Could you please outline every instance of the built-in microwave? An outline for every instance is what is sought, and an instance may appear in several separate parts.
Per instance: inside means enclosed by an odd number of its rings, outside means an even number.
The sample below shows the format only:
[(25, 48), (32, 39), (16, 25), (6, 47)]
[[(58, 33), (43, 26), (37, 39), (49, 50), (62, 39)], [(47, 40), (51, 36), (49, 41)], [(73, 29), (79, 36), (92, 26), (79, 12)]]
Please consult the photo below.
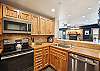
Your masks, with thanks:
[(27, 34), (31, 33), (31, 23), (27, 22), (18, 21), (14, 20), (4, 19), (3, 22), (3, 33), (29, 33)]

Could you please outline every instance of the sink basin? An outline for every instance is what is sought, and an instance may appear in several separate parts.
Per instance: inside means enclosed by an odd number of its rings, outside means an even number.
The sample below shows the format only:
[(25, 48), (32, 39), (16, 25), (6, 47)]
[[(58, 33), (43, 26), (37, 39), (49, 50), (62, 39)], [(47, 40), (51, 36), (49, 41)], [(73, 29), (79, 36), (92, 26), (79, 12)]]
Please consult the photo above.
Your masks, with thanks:
[(70, 48), (72, 46), (70, 45), (59, 44), (54, 46), (65, 48)]

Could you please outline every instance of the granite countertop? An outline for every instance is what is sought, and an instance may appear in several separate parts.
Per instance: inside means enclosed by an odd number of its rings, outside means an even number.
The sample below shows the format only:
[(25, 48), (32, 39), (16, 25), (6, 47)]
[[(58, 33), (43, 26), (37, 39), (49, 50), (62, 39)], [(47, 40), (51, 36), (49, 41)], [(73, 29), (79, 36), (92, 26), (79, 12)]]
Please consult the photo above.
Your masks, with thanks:
[(74, 47), (76, 48), (71, 48), (67, 51), (80, 55), (81, 55), (85, 57), (91, 58), (97, 60), (99, 60), (100, 62), (100, 50), (91, 49), (87, 48), (79, 47)]
[(99, 60), (100, 62), (100, 50), (97, 50), (88, 48), (80, 47), (66, 48), (53, 45), (55, 43), (44, 43), (41, 45), (29, 45), (33, 48), (36, 49), (44, 47), (51, 46), (62, 50), (66, 51), (70, 53), (72, 53), (86, 57), (91, 58), (97, 60)]
[(36, 49), (49, 46), (55, 43), (42, 43), (42, 45), (33, 45), (35, 44), (29, 45), (33, 48)]
[(97, 60), (99, 60), (100, 62), (100, 50), (91, 49), (89, 48), (77, 47), (70, 48), (66, 48), (54, 46), (53, 47), (63, 50), (70, 52), (68, 53), (73, 53), (79, 55), (90, 58)]

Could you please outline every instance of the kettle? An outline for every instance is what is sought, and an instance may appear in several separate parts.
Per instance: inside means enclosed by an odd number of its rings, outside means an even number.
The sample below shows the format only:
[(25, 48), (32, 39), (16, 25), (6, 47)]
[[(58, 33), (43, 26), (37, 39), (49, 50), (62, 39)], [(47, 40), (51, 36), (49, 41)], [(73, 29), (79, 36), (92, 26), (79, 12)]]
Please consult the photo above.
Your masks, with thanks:
[(19, 51), (21, 51), (22, 45), (21, 44), (17, 44), (16, 46), (16, 50)]
[(52, 43), (53, 42), (53, 38), (54, 37), (50, 36), (47, 38), (47, 42)]

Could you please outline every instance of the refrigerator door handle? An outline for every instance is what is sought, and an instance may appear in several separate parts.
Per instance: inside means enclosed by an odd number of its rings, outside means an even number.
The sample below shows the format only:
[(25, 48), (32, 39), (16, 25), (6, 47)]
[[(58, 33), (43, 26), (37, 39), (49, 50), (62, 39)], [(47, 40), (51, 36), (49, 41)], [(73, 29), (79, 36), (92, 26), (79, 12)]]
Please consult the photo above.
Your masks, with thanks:
[(77, 71), (77, 58), (75, 61), (75, 71)]
[(72, 59), (72, 71), (74, 71), (74, 65), (75, 61), (76, 60)]

